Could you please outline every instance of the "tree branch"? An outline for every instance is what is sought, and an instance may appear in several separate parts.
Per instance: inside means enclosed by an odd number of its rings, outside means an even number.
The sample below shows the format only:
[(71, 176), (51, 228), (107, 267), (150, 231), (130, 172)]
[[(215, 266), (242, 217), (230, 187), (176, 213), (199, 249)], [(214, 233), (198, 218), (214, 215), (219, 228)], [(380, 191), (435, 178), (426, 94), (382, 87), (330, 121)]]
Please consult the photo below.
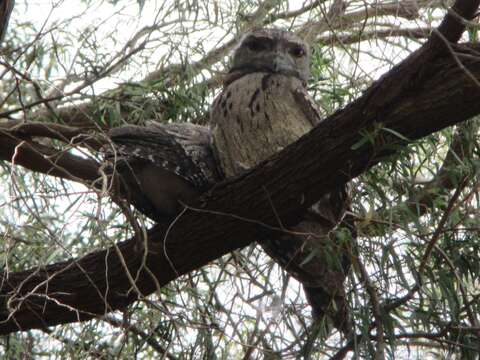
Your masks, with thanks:
[[(361, 225), (361, 232), (362, 236), (380, 236), (393, 229), (397, 229), (397, 224), (401, 222), (401, 218), (407, 214), (414, 214), (416, 217), (425, 215), (430, 209), (434, 208), (436, 201), (445, 196), (445, 193), (456, 188), (458, 178), (468, 170), (468, 166), (463, 163), (472, 157), (474, 153), (474, 146), (472, 142), (479, 129), (480, 125), (478, 121), (474, 123), (461, 123), (456, 129), (444, 160), (440, 168), (431, 181), (429, 181), (420, 186), (414, 188), (406, 201), (401, 203), (395, 202), (395, 205), (389, 208), (380, 209), (373, 215), (374, 220)], [(389, 218), (388, 221), (377, 220)]]
[[(407, 34), (412, 37), (419, 38), (424, 38), (428, 36), (421, 33), (421, 29), (412, 30), (400, 29), (369, 30), (358, 34), (341, 34), (348, 26), (363, 26), (366, 21), (387, 16), (401, 17), (409, 20), (417, 18), (419, 10), (423, 8), (439, 8), (442, 3), (438, 1), (426, 1), (402, 0), (401, 2), (383, 3), (369, 5), (364, 9), (352, 12), (335, 14), (335, 11), (329, 11), (330, 20), (322, 19), (315, 21), (309, 21), (298, 29), (297, 33), (308, 38), (312, 42), (344, 45), (374, 37), (383, 38)], [(172, 84), (177, 84), (184, 81), (186, 70), (190, 78), (218, 63), (234, 48), (242, 31), (235, 33), (233, 38), (221, 45), (207, 52), (200, 60), (185, 64), (181, 63), (171, 64), (153, 71), (136, 85), (144, 86), (160, 80), (168, 87)], [(53, 115), (50, 110), (41, 110), (34, 113), (32, 117), (35, 121), (40, 121), (44, 118), (52, 118), (70, 125), (90, 125), (95, 123), (94, 118), (98, 117), (98, 103), (83, 95), (78, 100), (86, 100), (76, 105), (55, 106)], [(301, 15), (320, 6), (321, 2), (315, 1), (297, 10), (280, 14), (269, 13), (275, 3), (266, 1), (255, 12), (245, 17), (246, 21), (240, 30), (252, 28), (261, 24), (267, 26), (280, 19), (287, 19)], [(42, 99), (26, 105), (22, 108), (11, 109), (0, 113), (0, 117), (8, 117), (23, 110), (32, 108), (39, 105), (53, 103), (60, 100), (65, 100), (83, 89), (83, 84), (66, 93), (53, 92)], [(127, 99), (135, 103), (135, 100), (129, 98), (128, 84), (107, 91), (95, 98), (103, 100), (107, 103), (125, 103)], [(200, 84), (201, 87), (214, 88), (220, 86), (224, 74), (218, 72)], [(118, 58), (128, 50), (135, 41), (131, 41), (114, 58)], [(118, 67), (117, 63), (105, 72), (105, 76)], [(159, 113), (164, 113), (163, 104), (159, 103), (157, 107)], [(140, 30), (140, 34), (151, 32), (153, 28)], [(90, 79), (89, 85), (99, 79)], [(139, 46), (134, 51), (138, 51), (143, 47)], [(127, 53), (122, 61), (129, 58)]]
[[(480, 51), (479, 45), (456, 47), (456, 53), (449, 53), (441, 37), (434, 34), (427, 43), (371, 86), (360, 98), (322, 122), (313, 130), (266, 162), (238, 177), (219, 184), (201, 197), (194, 208), (187, 208), (173, 223), (165, 222), (158, 224), (148, 232), (148, 241), (141, 245), (133, 239), (81, 258), (18, 273), (4, 273), (0, 290), (0, 334), (90, 319), (116, 309), (122, 309), (141, 297), (149, 294), (180, 276), (200, 267), (232, 250), (240, 248), (267, 235), (271, 236), (278, 226), (278, 219), (287, 227), (297, 223), (303, 211), (332, 188), (364, 172), (409, 142), (467, 119), (480, 112), (480, 90), (470, 76), (480, 77), (480, 62), (474, 51)], [(464, 25), (449, 13), (439, 29), (444, 38), (455, 42), (460, 36)], [(454, 6), (454, 11), (470, 20), (478, 6), (479, 0), (459, 1)], [(459, 59), (463, 66), (458, 66)]]
[(31, 140), (18, 138), (0, 130), (0, 160), (8, 161), (14, 164), (20, 165), (30, 170), (37, 172), (91, 185), (99, 179), (100, 175), (98, 171), (100, 165), (94, 160), (77, 156), (72, 154), (67, 151), (60, 152), (55, 149), (35, 142)]

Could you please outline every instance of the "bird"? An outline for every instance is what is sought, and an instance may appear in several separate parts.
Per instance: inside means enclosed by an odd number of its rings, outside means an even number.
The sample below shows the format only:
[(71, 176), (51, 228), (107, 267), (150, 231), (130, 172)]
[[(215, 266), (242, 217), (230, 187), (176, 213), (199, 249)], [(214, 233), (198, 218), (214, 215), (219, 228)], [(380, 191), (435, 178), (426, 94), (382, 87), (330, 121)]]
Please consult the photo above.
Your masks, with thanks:
[[(276, 28), (258, 28), (245, 34), (233, 54), (230, 67), (223, 90), (214, 101), (211, 110), (212, 148), (226, 178), (238, 175), (266, 160), (308, 132), (322, 121), (321, 112), (307, 91), (307, 84), (310, 77), (310, 63), (311, 51), (308, 44), (291, 32)], [(289, 274), (301, 283), (315, 319), (324, 320), (324, 334), (330, 334), (332, 326), (349, 336), (352, 328), (344, 284), (350, 264), (347, 244), (336, 240), (335, 230), (344, 219), (350, 208), (349, 188), (343, 184), (325, 195), (306, 212), (302, 221), (281, 236), (260, 241), (261, 248)], [(354, 233), (350, 220), (348, 228)]]
[[(223, 179), (236, 176), (259, 164), (298, 139), (322, 121), (320, 111), (306, 89), (310, 74), (310, 47), (292, 32), (276, 28), (258, 28), (250, 31), (242, 37), (232, 55), (230, 68), (225, 77), (223, 88), (211, 105), (209, 127), (189, 123), (165, 124), (152, 121), (145, 126), (130, 125), (112, 129), (108, 134), (112, 142), (104, 150), (111, 171), (120, 175), (123, 192), (133, 206), (153, 220), (173, 218), (187, 205), (194, 202), (199, 195)], [(288, 273), (302, 284), (307, 301), (312, 308), (313, 318), (325, 324), (325, 334), (329, 334), (333, 326), (347, 335), (352, 330), (344, 284), (350, 264), (348, 254), (335, 237), (335, 230), (344, 219), (350, 205), (349, 191), (344, 184), (325, 195), (306, 212), (301, 222), (280, 236), (264, 239), (259, 242), (264, 251)]]
[(154, 121), (148, 121), (145, 126), (129, 125), (113, 128), (108, 133), (109, 143), (103, 146), (101, 150), (107, 162), (106, 168), (110, 175), (114, 175), (119, 179), (120, 187), (117, 191), (122, 194), (135, 208), (151, 219), (156, 221), (172, 218), (180, 213), (184, 205), (192, 203), (200, 194), (206, 191), (222, 179), (220, 168), (216, 164), (211, 147), (211, 130), (207, 127), (189, 123), (165, 124)]

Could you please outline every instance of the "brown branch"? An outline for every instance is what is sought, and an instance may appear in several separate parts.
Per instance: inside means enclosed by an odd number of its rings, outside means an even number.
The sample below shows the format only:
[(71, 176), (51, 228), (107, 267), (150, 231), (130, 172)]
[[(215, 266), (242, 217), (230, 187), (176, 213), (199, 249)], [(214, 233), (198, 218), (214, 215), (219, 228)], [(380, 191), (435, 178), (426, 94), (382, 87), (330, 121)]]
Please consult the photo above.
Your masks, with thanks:
[[(311, 2), (296, 10), (278, 13), (272, 16), (273, 20), (296, 18), (307, 12), (311, 11), (316, 8), (320, 6), (324, 1), (322, 0), (315, 0)], [(267, 19), (270, 21), (265, 21), (263, 25), (267, 25), (271, 23), (271, 19)]]
[(331, 35), (318, 37), (316, 41), (321, 44), (339, 44), (346, 45), (362, 41), (385, 39), (393, 37), (405, 37), (415, 39), (420, 39), (428, 37), (432, 29), (427, 27), (427, 28), (386, 29), (382, 30), (362, 31), (357, 33), (341, 34), (333, 34)]
[(445, 225), (450, 217), (451, 213), (455, 206), (457, 201), (460, 196), (462, 191), (468, 182), (464, 178), (457, 187), (454, 193), (450, 198), (446, 208), (442, 215), (438, 224), (431, 238), (428, 243), (421, 260), (418, 270), (418, 275), (420, 279), (424, 275), (426, 266), (427, 266), (429, 258), (436, 244), (439, 240)]
[(380, 300), (380, 296), (378, 291), (371, 280), (366, 268), (362, 261), (357, 257), (353, 261), (353, 268), (356, 270), (361, 281), (364, 285), (368, 294), (369, 294), (372, 312), (374, 319), (373, 324), (377, 330), (377, 335), (374, 337), (377, 343), (377, 347), (375, 351), (375, 360), (380, 360), (385, 359), (385, 350), (386, 346), (385, 339), (385, 329), (381, 305)]
[(3, 0), (0, 4), (0, 46), (4, 39), (6, 34), (11, 14), (12, 11), (14, 6), (14, 1), (12, 0)]
[[(364, 24), (371, 19), (376, 19), (383, 16), (391, 16), (402, 17), (410, 20), (418, 17), (419, 5), (416, 1), (409, 0), (405, 0), (400, 2), (385, 3), (373, 4), (361, 10), (353, 12), (341, 13), (336, 16), (325, 16), (321, 20), (310, 21), (303, 25), (298, 32), (300, 36), (304, 36), (312, 41), (316, 41), (317, 37), (321, 34), (326, 31), (334, 32), (338, 30), (344, 30), (357, 24)], [(338, 34), (334, 33), (329, 35), (334, 37)]]
[[(473, 55), (462, 57), (464, 68), (460, 68), (439, 37), (433, 35), (424, 47), (417, 51), (374, 84), (357, 100), (322, 122), (308, 134), (264, 163), (239, 177), (219, 184), (201, 197), (196, 205), (199, 209), (189, 208), (172, 225), (168, 222), (159, 223), (148, 232), (148, 241), (144, 247), (133, 239), (80, 258), (18, 273), (4, 273), (0, 290), (0, 334), (90, 319), (116, 309), (122, 309), (141, 297), (149, 294), (180, 276), (200, 267), (232, 250), (240, 248), (265, 236), (271, 236), (279, 218), (284, 226), (296, 224), (304, 210), (332, 188), (366, 171), (407, 142), (405, 137), (412, 141), (467, 119), (480, 112), (480, 90), (463, 69), (480, 79), (480, 60)], [(448, 15), (439, 30), (452, 42), (460, 38), (461, 28), (455, 17)], [(453, 8), (470, 20), (480, 0), (458, 1)], [(468, 55), (480, 49), (479, 45), (458, 47), (457, 52)], [(374, 130), (370, 142), (365, 140), (363, 133)], [(390, 131), (377, 130), (387, 127)], [(134, 288), (130, 279), (135, 279)], [(265, 196), (265, 188), (270, 196)]]
[(96, 161), (80, 157), (67, 152), (60, 152), (57, 150), (30, 140), (25, 140), (12, 136), (7, 133), (0, 131), (0, 160), (5, 160), (22, 166), (32, 171), (67, 179), (90, 185), (98, 180), (100, 176), (98, 171), (99, 165)]
[[(41, 137), (59, 140), (66, 143), (77, 144), (82, 144), (97, 150), (100, 147), (106, 143), (106, 141), (101, 141), (100, 137), (86, 134), (88, 127), (76, 127), (53, 123), (34, 122), (14, 121), (9, 121), (5, 122), (0, 122), (0, 136), (5, 136), (10, 135), (13, 137), (24, 138)], [(91, 126), (90, 129), (97, 129)]]

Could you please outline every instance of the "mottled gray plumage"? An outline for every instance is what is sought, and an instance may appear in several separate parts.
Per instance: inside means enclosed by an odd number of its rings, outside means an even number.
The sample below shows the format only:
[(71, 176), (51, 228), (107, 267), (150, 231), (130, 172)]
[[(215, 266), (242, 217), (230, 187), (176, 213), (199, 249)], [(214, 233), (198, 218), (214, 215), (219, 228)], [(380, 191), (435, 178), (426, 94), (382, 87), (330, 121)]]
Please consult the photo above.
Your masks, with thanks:
[[(211, 128), (187, 124), (166, 124), (151, 123), (144, 127), (130, 126), (114, 129), (109, 133), (113, 145), (105, 148), (109, 162), (123, 180), (124, 191), (132, 194), (130, 200), (138, 209), (154, 220), (175, 216), (182, 208), (183, 203), (189, 203), (223, 177), (235, 176), (265, 160), (295, 141), (321, 121), (317, 106), (308, 94), (305, 87), (309, 76), (309, 47), (292, 33), (276, 29), (258, 29), (246, 34), (233, 55), (231, 70), (226, 78), (224, 88), (215, 100), (211, 109)], [(335, 239), (333, 230), (342, 220), (349, 205), (349, 196), (345, 187), (341, 186), (337, 190), (327, 194), (306, 213), (303, 221), (282, 236), (261, 242), (263, 249), (289, 273), (303, 284), (307, 299), (312, 307), (315, 318), (325, 319), (346, 334), (351, 331), (345, 292), (343, 285), (349, 265), (349, 260), (340, 244)]]
[[(318, 108), (308, 94), (305, 87), (309, 74), (309, 46), (291, 33), (276, 29), (261, 29), (253, 31), (245, 36), (233, 55), (231, 71), (227, 77), (226, 86), (214, 102), (211, 111), (211, 121), (214, 151), (226, 176), (234, 176), (264, 161), (309, 131), (321, 121)], [(349, 205), (349, 195), (344, 185), (326, 195), (307, 212), (305, 220), (280, 237), (262, 241), (261, 247), (290, 274), (302, 283), (315, 318), (326, 319), (326, 326), (332, 324), (346, 334), (351, 331), (344, 284), (349, 262), (344, 251), (335, 239), (333, 230), (342, 220)]]
[[(214, 139), (213, 146), (222, 168), (227, 177), (235, 176), (244, 170), (252, 167), (271, 156), (313, 128), (314, 124), (305, 114), (304, 109), (297, 106), (294, 90), (303, 86), (298, 78), (277, 74), (257, 72), (247, 74), (231, 83), (214, 101), (211, 112), (211, 125)], [(287, 118), (296, 118), (295, 122), (283, 121)]]
[(310, 76), (310, 50), (309, 46), (294, 34), (280, 29), (272, 28), (264, 28), (251, 31), (243, 36), (232, 58), (229, 74), (224, 82), (226, 86), (237, 78), (249, 73), (261, 72), (274, 73), (280, 73), (298, 78), (305, 84), (308, 80)]
[(189, 204), (221, 178), (211, 151), (211, 133), (208, 128), (188, 123), (178, 124), (162, 124), (155, 122), (150, 122), (145, 126), (126, 126), (113, 129), (108, 134), (114, 144), (104, 147), (107, 159), (112, 163), (111, 169), (121, 176), (125, 191), (131, 195), (130, 200), (136, 208), (154, 220), (175, 216), (182, 208), (182, 203)]

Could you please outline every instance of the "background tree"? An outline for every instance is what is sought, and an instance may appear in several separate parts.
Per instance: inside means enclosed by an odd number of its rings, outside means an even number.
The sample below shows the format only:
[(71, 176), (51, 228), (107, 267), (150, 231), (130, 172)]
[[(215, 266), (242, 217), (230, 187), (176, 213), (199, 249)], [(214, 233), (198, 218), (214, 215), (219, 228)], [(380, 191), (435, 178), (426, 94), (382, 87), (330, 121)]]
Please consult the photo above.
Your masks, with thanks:
[[(0, 54), (0, 150), (2, 185), (0, 196), (3, 275), (0, 296), (0, 329), (3, 353), (7, 358), (84, 357), (248, 358), (343, 357), (352, 349), (359, 358), (409, 358), (422, 356), (475, 358), (479, 352), (478, 295), (478, 204), (478, 123), (475, 119), (441, 130), (480, 113), (479, 71), (475, 1), (458, 1), (438, 30), (434, 30), (446, 13), (443, 2), (429, 1), (373, 2), (315, 1), (303, 3), (268, 1), (216, 2), (60, 2), (39, 6), (17, 1)], [(289, 28), (308, 39), (316, 48), (311, 91), (329, 119), (276, 157), (269, 164), (216, 187), (173, 224), (153, 224), (130, 209), (105, 172), (97, 149), (109, 141), (106, 130), (124, 124), (142, 124), (149, 120), (208, 123), (208, 108), (219, 88), (229, 53), (242, 33), (251, 27), (273, 25)], [(300, 213), (332, 185), (353, 178), (358, 243), (352, 256), (353, 269), (347, 285), (357, 337), (346, 341), (335, 335), (326, 340), (318, 337), (299, 285), (287, 277), (251, 242), (297, 222)], [(466, 25), (468, 45), (454, 45)], [(271, 180), (282, 179), (282, 189)]]

